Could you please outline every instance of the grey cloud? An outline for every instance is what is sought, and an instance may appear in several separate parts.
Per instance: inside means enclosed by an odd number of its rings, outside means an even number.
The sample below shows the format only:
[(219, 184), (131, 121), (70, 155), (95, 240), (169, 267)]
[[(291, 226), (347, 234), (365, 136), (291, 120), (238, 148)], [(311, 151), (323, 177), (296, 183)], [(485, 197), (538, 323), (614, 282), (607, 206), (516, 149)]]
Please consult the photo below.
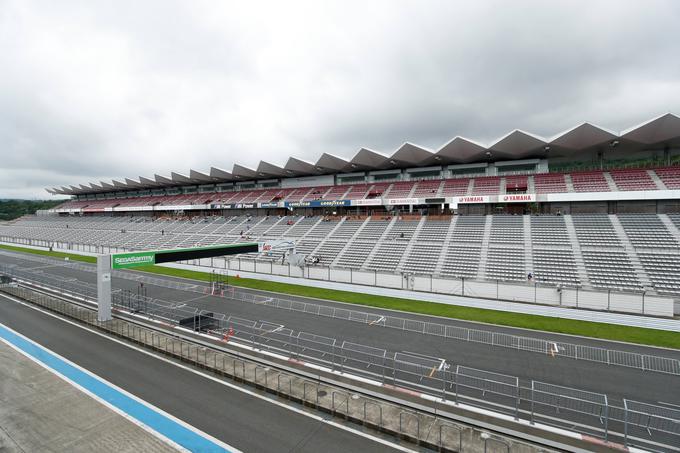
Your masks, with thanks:
[(326, 151), (349, 159), (361, 147), (389, 153), (406, 141), (437, 149), (457, 134), (487, 143), (518, 127), (547, 137), (586, 120), (618, 131), (665, 112), (680, 113), (680, 42), (672, 35), (680, 18), (680, 3), (672, 1), (534, 1), (445, 2), (431, 1), (256, 3), (149, 2), (73, 2), (68, 5), (34, 2), (0, 2), (0, 156), (3, 161), (0, 198), (13, 194), (44, 196), (43, 187), (149, 175), (217, 167), (230, 169), (235, 162), (254, 168), (261, 159), (282, 166), (290, 155), (313, 161)]

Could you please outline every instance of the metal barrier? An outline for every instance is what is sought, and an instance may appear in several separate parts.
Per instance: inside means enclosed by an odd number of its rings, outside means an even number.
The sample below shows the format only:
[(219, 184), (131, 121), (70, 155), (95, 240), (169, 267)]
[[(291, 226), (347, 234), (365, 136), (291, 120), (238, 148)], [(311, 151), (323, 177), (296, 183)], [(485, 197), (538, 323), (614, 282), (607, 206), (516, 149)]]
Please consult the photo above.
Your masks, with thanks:
[[(670, 358), (568, 343), (462, 327), (360, 311), (318, 304), (280, 297), (266, 296), (232, 288), (227, 295), (216, 295), (216, 297), (225, 297), (236, 300), (286, 310), (368, 324), (465, 341), (487, 344), (494, 346), (547, 354), (558, 357), (589, 361), (662, 373), (680, 375), (680, 360)], [(137, 274), (121, 271), (114, 271), (112, 276), (156, 286), (190, 292), (206, 293), (208, 286)], [(80, 295), (89, 296), (96, 295), (96, 286), (78, 282), (89, 288), (87, 292), (81, 288)], [(95, 267), (77, 263), (69, 263), (68, 266), (79, 270), (96, 271)], [(48, 258), (29, 256), (29, 260), (54, 264), (54, 260)], [(21, 271), (15, 267), (7, 268), (8, 275)], [(52, 279), (62, 281), (60, 276)]]
[[(680, 411), (657, 405), (626, 400), (623, 408), (611, 406), (604, 395), (532, 380), (530, 388), (521, 387), (516, 377), (460, 366), (450, 369), (442, 359), (423, 357), (405, 352), (388, 352), (387, 350), (303, 332), (271, 332), (275, 324), (216, 313), (212, 317), (214, 328), (206, 332), (221, 340), (227, 335), (240, 343), (248, 344), (257, 349), (275, 352), (339, 371), (411, 389), (448, 400), (493, 410), (535, 423), (539, 417), (541, 422), (571, 429), (576, 425), (588, 427), (589, 434), (608, 439), (611, 420), (625, 424), (626, 440), (631, 429), (659, 432), (680, 446)], [(205, 313), (191, 306), (117, 292), (111, 296), (114, 308), (126, 311), (132, 306), (143, 308), (136, 314), (178, 325), (180, 319)], [(39, 272), (32, 272), (33, 282), (78, 297), (91, 292), (90, 285), (75, 281), (67, 281)], [(236, 379), (246, 379), (245, 362), (234, 358), (232, 376)], [(200, 365), (201, 359), (198, 346), (184, 352), (184, 344), (180, 344), (180, 354)], [(146, 329), (132, 327), (141, 334), (147, 335)], [(203, 362), (208, 363), (207, 351), (203, 350)], [(203, 327), (199, 324), (193, 324), (197, 331)], [(333, 410), (338, 409), (333, 396)], [(605, 353), (604, 357), (613, 358), (612, 354)]]

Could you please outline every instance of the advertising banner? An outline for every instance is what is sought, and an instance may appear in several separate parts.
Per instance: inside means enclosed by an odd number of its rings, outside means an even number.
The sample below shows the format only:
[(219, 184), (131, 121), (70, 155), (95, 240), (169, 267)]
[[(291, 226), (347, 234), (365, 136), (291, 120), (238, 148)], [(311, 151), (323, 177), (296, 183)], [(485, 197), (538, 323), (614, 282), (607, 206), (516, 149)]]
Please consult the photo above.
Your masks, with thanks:
[(116, 254), (111, 256), (111, 268), (116, 269), (124, 269), (141, 266), (146, 266), (155, 264), (155, 252), (151, 251), (152, 252), (139, 252)]
[(524, 202), (536, 202), (536, 194), (507, 194), (505, 195), (499, 195), (499, 202), (507, 203)]
[(293, 208), (298, 207), (328, 207), (351, 206), (351, 200), (313, 200), (311, 201), (289, 202), (285, 202), (285, 206)]

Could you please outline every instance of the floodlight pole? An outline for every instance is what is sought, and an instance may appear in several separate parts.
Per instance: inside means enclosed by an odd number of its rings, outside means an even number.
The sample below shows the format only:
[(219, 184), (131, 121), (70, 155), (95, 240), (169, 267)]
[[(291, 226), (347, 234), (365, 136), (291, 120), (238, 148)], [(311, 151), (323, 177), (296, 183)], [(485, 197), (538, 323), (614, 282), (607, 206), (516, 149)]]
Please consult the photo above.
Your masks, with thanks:
[(99, 255), (97, 258), (97, 291), (98, 313), (98, 321), (102, 322), (112, 320), (111, 309), (111, 255)]

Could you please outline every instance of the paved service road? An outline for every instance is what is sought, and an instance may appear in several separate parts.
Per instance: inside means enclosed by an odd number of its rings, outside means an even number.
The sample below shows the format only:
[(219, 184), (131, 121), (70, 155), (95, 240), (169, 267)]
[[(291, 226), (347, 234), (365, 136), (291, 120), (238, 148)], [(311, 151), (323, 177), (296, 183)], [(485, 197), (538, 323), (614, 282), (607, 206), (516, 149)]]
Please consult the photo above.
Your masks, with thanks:
[[(660, 401), (673, 404), (680, 404), (680, 392), (671, 390), (678, 388), (678, 376), (657, 373), (587, 361), (551, 357), (538, 353), (518, 350), (421, 334), (274, 308), (266, 306), (161, 287), (146, 284), (149, 296), (164, 300), (182, 302), (195, 307), (257, 321), (261, 320), (283, 325), (291, 329), (336, 338), (340, 343), (344, 340), (393, 351), (408, 351), (446, 359), (450, 365), (461, 365), (518, 377), (522, 385), (529, 386), (531, 379), (608, 395), (610, 404), (621, 406), (623, 397), (655, 404)], [(563, 341), (678, 358), (678, 352), (602, 341), (510, 329), (444, 320), (440, 318), (425, 317), (401, 313), (397, 316), (429, 320), (441, 323), (463, 325), (473, 328), (487, 328), (520, 335), (553, 338), (559, 337), (559, 341)], [(59, 266), (51, 266), (40, 270), (47, 273), (94, 283), (95, 273)], [(129, 280), (114, 277), (114, 287), (135, 291), (139, 283)], [(11, 258), (15, 263), (25, 267), (35, 267), (37, 263)], [(381, 312), (357, 306), (356, 310)], [(314, 301), (314, 303), (333, 304), (327, 301)], [(347, 304), (334, 304), (347, 309)], [(7, 256), (2, 256), (3, 261), (10, 260)]]
[(358, 435), (242, 392), (167, 362), (150, 356), (26, 306), (0, 295), (0, 318), (5, 325), (84, 368), (210, 435), (245, 452), (345, 452), (349, 451), (376, 452), (398, 451), (396, 449), (372, 439)]

